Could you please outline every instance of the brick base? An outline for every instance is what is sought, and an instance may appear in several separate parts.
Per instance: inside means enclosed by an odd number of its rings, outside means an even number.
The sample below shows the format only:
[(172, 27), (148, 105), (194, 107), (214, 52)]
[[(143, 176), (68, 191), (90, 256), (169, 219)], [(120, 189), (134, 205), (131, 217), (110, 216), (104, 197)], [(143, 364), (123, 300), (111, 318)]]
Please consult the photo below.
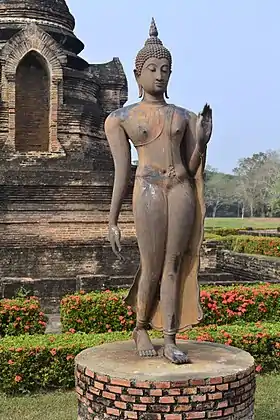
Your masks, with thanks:
[[(255, 371), (253, 358), (246, 352), (230, 347), (209, 343), (202, 343), (194, 342), (180, 343), (181, 347), (187, 348), (193, 364), (178, 367), (168, 363), (165, 359), (159, 357), (152, 359), (139, 359), (133, 350), (133, 343), (112, 343), (83, 351), (76, 359), (76, 389), (79, 401), (78, 420), (125, 419), (159, 419), (172, 420), (195, 419), (254, 420)], [(116, 372), (110, 370), (115, 362)], [(208, 353), (209, 360), (204, 359)], [(197, 373), (194, 368), (197, 363)], [(127, 370), (127, 377), (123, 374)]]

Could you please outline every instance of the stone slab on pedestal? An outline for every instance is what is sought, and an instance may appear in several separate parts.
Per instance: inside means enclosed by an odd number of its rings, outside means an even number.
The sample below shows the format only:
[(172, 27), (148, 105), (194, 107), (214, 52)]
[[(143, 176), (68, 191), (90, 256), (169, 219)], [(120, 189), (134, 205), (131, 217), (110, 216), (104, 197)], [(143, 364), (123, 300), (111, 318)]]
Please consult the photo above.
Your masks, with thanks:
[[(105, 344), (82, 351), (75, 359), (76, 390), (78, 395), (78, 420), (124, 419), (171, 420), (198, 419), (254, 420), (255, 373), (254, 360), (250, 354), (237, 348), (206, 342), (184, 341), (178, 341), (179, 347), (188, 352), (191, 363), (184, 365), (175, 365), (170, 363), (162, 357), (140, 359), (135, 350), (135, 344), (131, 341)], [(154, 344), (160, 354), (163, 342), (155, 339)]]

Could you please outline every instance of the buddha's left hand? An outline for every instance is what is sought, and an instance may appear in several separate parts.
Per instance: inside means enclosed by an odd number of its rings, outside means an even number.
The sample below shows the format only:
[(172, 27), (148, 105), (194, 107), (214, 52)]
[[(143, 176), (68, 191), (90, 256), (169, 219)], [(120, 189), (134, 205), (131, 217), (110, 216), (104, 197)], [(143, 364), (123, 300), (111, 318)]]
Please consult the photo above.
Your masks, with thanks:
[(211, 107), (207, 104), (206, 104), (203, 109), (201, 113), (198, 114), (196, 126), (196, 137), (199, 148), (202, 152), (205, 150), (206, 146), (209, 141), (211, 137), (212, 131), (212, 111)]

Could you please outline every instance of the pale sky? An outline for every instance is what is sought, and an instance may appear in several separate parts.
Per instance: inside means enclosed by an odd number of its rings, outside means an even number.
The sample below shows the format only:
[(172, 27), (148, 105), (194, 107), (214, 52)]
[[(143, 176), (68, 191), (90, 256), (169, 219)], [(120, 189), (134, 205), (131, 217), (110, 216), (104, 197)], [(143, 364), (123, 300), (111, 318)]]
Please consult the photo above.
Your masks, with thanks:
[(279, 22), (280, 4), (279, 0), (236, 0), (232, 2), (222, 0), (143, 0), (139, 1), (125, 0), (115, 1), (67, 0), (69, 7), (76, 20), (75, 34), (85, 43), (85, 50), (81, 55), (92, 63), (108, 62), (115, 56), (119, 57), (123, 65), (129, 84), (129, 99), (127, 103), (138, 101), (137, 90), (133, 74), (135, 56), (147, 38), (151, 17), (155, 16), (160, 38), (173, 55), (173, 71), (170, 82), (169, 92), (170, 102), (196, 112), (201, 111), (206, 101), (213, 107), (214, 129), (208, 153), (208, 164), (222, 171), (229, 172), (234, 168), (239, 158), (270, 149), (280, 149), (279, 117), (280, 109), (280, 26)]

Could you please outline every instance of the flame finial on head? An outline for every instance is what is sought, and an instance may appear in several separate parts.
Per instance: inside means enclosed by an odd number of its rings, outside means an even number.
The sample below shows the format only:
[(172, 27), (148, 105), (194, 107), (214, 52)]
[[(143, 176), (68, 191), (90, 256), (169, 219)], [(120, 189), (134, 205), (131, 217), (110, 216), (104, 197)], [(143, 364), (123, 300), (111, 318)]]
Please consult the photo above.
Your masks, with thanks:
[(172, 58), (170, 53), (168, 49), (164, 47), (162, 41), (158, 37), (158, 30), (154, 18), (152, 18), (149, 31), (149, 37), (146, 41), (143, 48), (139, 51), (136, 57), (135, 64), (136, 71), (138, 75), (140, 75), (144, 64), (147, 59), (151, 58), (165, 58), (169, 61), (171, 70)]
[(158, 37), (158, 32), (156, 24), (154, 19), (152, 16), (152, 19), (149, 32), (149, 36), (152, 37)]

